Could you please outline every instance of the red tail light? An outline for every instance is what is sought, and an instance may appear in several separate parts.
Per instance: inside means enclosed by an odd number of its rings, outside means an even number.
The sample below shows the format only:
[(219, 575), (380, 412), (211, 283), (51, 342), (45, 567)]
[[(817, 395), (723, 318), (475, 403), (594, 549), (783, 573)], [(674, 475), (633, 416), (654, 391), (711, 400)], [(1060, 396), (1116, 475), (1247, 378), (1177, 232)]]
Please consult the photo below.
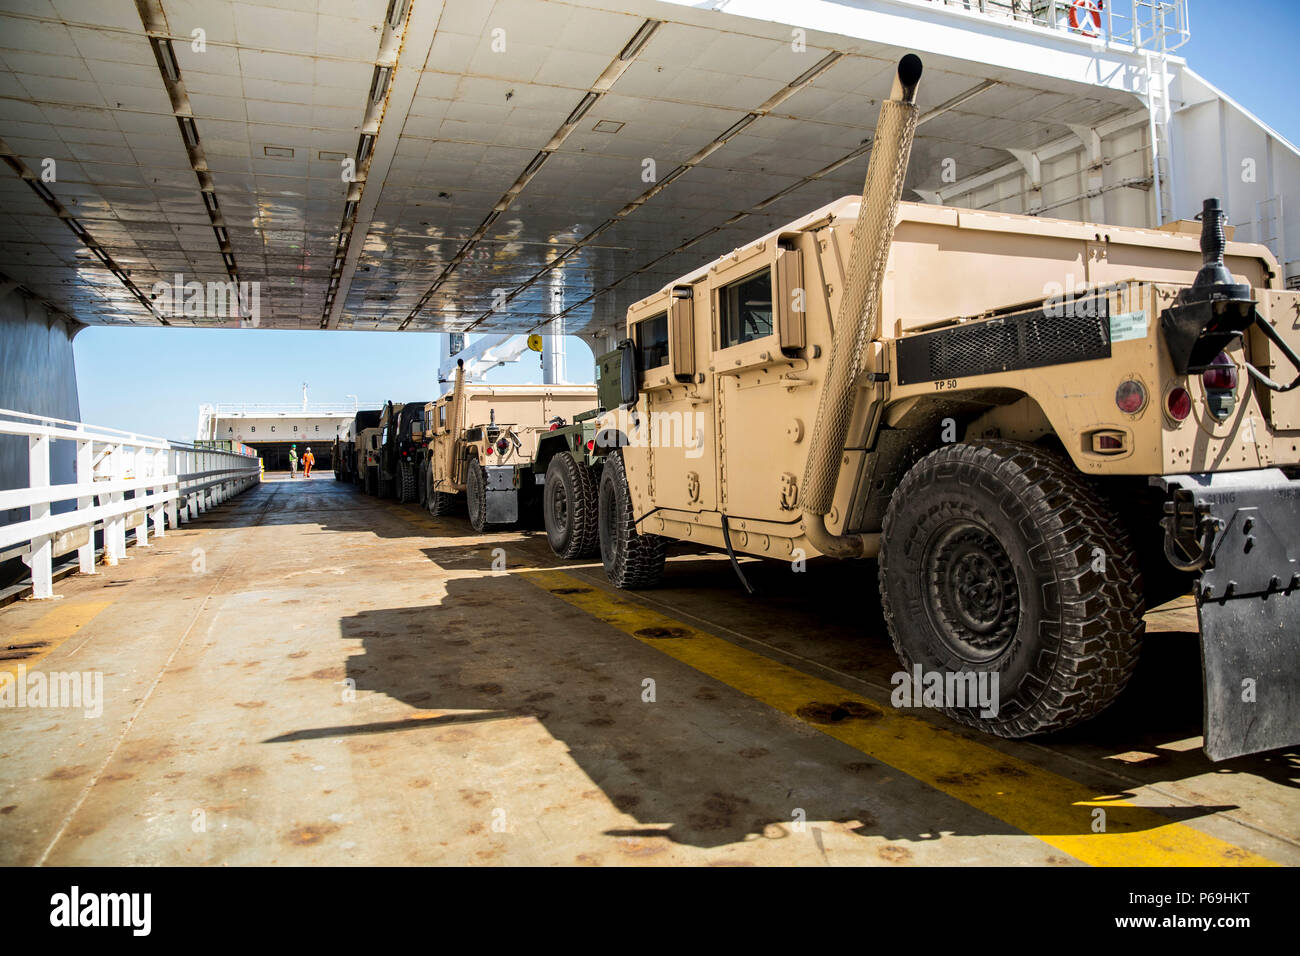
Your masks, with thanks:
[(1236, 366), (1226, 354), (1222, 352), (1211, 362), (1211, 367), (1203, 373), (1203, 382), (1206, 389), (1212, 389), (1230, 391), (1235, 391), (1238, 384), (1238, 374)]
[(1141, 383), (1134, 380), (1127, 380), (1120, 385), (1116, 392), (1115, 399), (1118, 408), (1127, 414), (1135, 414), (1139, 412), (1146, 406), (1147, 400), (1145, 389)]
[(1167, 410), (1170, 417), (1174, 420), (1180, 422), (1186, 419), (1191, 412), (1192, 400), (1189, 392), (1184, 387), (1176, 387), (1169, 392), (1167, 399)]
[(493, 448), (490, 444), (485, 447), (485, 454), (490, 455), (493, 453)]
[(550, 425), (548, 430), (551, 431), (556, 430), (559, 426), (559, 422), (552, 422)]
[(589, 452), (594, 451), (595, 444), (594, 440), (589, 440), (586, 444), (587, 449)]

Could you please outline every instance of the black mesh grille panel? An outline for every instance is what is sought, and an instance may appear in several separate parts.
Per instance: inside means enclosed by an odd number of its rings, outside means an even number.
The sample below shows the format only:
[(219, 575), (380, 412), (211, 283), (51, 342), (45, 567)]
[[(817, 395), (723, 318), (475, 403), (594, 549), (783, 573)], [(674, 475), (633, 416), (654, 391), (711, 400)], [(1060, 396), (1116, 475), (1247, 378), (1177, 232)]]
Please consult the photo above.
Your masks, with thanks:
[(910, 384), (1107, 358), (1111, 355), (1108, 303), (1104, 296), (1068, 301), (1047, 311), (1041, 308), (972, 322), (951, 328), (900, 339), (897, 344), (898, 384)]

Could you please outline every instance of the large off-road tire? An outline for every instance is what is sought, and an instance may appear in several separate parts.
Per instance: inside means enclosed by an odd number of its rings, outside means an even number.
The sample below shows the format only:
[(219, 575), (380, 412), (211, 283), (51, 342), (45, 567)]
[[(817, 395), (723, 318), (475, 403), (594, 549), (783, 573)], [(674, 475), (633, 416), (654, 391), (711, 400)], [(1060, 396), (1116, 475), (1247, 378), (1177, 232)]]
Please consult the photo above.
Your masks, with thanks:
[(483, 466), (471, 460), (466, 466), (466, 490), (465, 495), (466, 505), (469, 521), (474, 530), (481, 533), (487, 528), (486, 511), (486, 472)]
[(428, 497), (429, 497), (431, 476), (427, 461), (420, 461), (417, 466), (417, 502), (420, 507), (427, 507)]
[(371, 496), (377, 496), (379, 491), (379, 481), (377, 471), (371, 467), (366, 473), (364, 485), (365, 493)]
[(606, 457), (599, 484), (598, 505), (598, 532), (601, 557), (608, 579), (616, 588), (637, 589), (653, 587), (659, 583), (664, 569), (667, 540), (660, 536), (637, 532), (621, 451), (615, 450)]
[(935, 451), (913, 466), (893, 495), (884, 521), (878, 573), (882, 605), (896, 651), (910, 674), (916, 664), (927, 674), (997, 673), (999, 706), (996, 716), (981, 716), (980, 705), (957, 707), (947, 699), (943, 711), (960, 722), (1003, 737), (1022, 737), (1072, 726), (1099, 714), (1119, 695), (1135, 669), (1143, 630), (1142, 581), (1128, 535), (1088, 482), (1059, 455), (1019, 442), (995, 440), (951, 445)]
[(448, 493), (432, 490), (426, 506), (430, 514), (436, 517), (463, 514), (466, 510), (464, 496), (460, 494)]
[(543, 492), (543, 520), (549, 544), (555, 554), (563, 558), (580, 558), (594, 555), (599, 550), (598, 497), (597, 482), (588, 465), (575, 459), (571, 453), (563, 452), (554, 456), (548, 466)]
[(416, 500), (416, 478), (413, 465), (408, 462), (401, 462), (399, 466), (399, 484), (397, 496), (399, 503), (409, 503)]

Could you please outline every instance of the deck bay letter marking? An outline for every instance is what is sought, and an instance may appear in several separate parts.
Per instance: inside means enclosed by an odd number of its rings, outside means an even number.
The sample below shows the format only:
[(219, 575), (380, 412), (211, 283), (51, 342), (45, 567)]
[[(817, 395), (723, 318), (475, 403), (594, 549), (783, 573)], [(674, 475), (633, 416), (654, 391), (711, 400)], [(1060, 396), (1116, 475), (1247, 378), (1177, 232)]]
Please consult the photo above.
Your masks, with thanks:
[(197, 27), (191, 32), (192, 40), (191, 46), (193, 52), (202, 53), (206, 52), (206, 32), (202, 27)]
[(657, 182), (656, 162), (653, 158), (647, 157), (642, 160), (642, 170), (641, 177), (642, 181), (648, 183)]
[(57, 168), (57, 164), (55, 159), (51, 157), (42, 158), (41, 167), (42, 165), (41, 180), (48, 183), (56, 181)]
[(1242, 693), (1241, 698), (1244, 703), (1256, 703), (1256, 680), (1253, 678), (1244, 678), (1242, 681)]
[(1255, 183), (1257, 178), (1256, 173), (1256, 162), (1253, 158), (1247, 157), (1242, 160), (1242, 172), (1241, 177), (1243, 183)]
[(645, 678), (642, 682), (642, 691), (641, 698), (643, 702), (651, 703), (656, 702), (656, 681), (652, 678)]
[(791, 46), (792, 52), (798, 53), (802, 53), (806, 52), (806, 31), (802, 28), (793, 28), (791, 32), (792, 37)]
[(493, 558), (491, 567), (493, 571), (502, 572), (506, 570), (506, 553), (504, 548), (493, 548), (491, 553)]
[(491, 46), (492, 52), (497, 53), (505, 52), (507, 47), (506, 32), (504, 28), (497, 27), (492, 29), (491, 34), (492, 39)]
[(492, 818), (491, 829), (495, 832), (503, 833), (507, 831), (506, 811), (502, 808), (495, 808), (492, 812)]
[(1094, 833), (1102, 833), (1106, 832), (1106, 814), (1104, 808), (1094, 808), (1092, 812), (1092, 821), (1091, 828)]
[(806, 831), (806, 811), (802, 808), (795, 808), (792, 812), (792, 828), (793, 832), (801, 833)]

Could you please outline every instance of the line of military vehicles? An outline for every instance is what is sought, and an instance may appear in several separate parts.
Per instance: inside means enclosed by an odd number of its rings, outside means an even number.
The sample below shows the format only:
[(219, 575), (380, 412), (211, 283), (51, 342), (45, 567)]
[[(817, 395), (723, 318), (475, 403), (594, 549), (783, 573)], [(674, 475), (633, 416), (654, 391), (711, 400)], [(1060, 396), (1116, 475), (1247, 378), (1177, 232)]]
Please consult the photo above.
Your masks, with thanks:
[(831, 203), (683, 276), (627, 309), (626, 338), (596, 362), (596, 386), (490, 386), (457, 379), (443, 398), (360, 414), (341, 451), (339, 477), (439, 515), (464, 514), (477, 532), (505, 526), (540, 510), (550, 546), (563, 559), (599, 555), (614, 587), (643, 588), (659, 583), (670, 541), (725, 550), (743, 581), (738, 555), (774, 558), (874, 558), (883, 611), (898, 656), (907, 671), (999, 675), (997, 710), (944, 701), (949, 716), (992, 734), (1021, 738), (1077, 725), (1111, 705), (1135, 671), (1147, 610), (1183, 594), (1195, 600), (1200, 624), (1206, 752), (1214, 760), (1300, 743), (1300, 292), (1284, 290), (1280, 265), (1264, 245), (1229, 242), (1218, 200), (1206, 200), (1201, 219), (1149, 230), (899, 202), (916, 119), (920, 60), (907, 56), (883, 102), (863, 194)]

